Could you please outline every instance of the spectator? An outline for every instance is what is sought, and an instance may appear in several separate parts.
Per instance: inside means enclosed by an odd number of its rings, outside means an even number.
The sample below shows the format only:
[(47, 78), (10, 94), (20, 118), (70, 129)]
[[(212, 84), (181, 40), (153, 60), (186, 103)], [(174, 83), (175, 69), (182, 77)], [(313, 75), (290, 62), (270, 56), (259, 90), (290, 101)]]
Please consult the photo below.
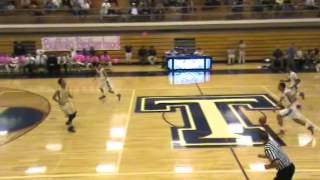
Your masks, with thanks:
[(73, 61), (77, 55), (77, 51), (73, 48), (71, 48), (70, 51), (70, 56)]
[(234, 49), (228, 49), (227, 52), (227, 56), (228, 64), (234, 64), (235, 62), (236, 57), (236, 53)]
[(286, 70), (289, 71), (290, 69), (295, 70), (295, 63), (294, 59), (296, 55), (296, 48), (294, 47), (294, 43), (292, 43), (288, 49), (286, 55), (287, 59), (286, 57)]
[(103, 55), (100, 56), (100, 61), (104, 64), (108, 64), (108, 67), (111, 68), (112, 66), (112, 60), (110, 56), (107, 51), (104, 51)]
[(52, 54), (50, 54), (48, 58), (47, 65), (47, 70), (50, 76), (51, 75), (52, 75), (60, 73), (60, 67), (58, 63), (58, 58)]
[(17, 72), (15, 73), (19, 72), (20, 68), (20, 64), (18, 60), (18, 58), (10, 58), (10, 62), (9, 63), (5, 65), (5, 67), (8, 73), (13, 72)]
[(19, 42), (15, 41), (13, 43), (13, 55), (15, 56), (19, 56), (19, 49), (18, 51), (19, 46)]
[(157, 53), (154, 47), (155, 46), (150, 46), (150, 47), (148, 51), (148, 58), (147, 58), (150, 64), (153, 65), (154, 65), (157, 59), (157, 56), (156, 58)]
[(279, 70), (283, 70), (284, 68), (284, 54), (281, 49), (277, 48), (273, 53), (273, 58), (274, 58), (272, 63), (271, 66), (272, 69), (277, 71)]
[(9, 2), (7, 5), (6, 3), (5, 10), (10, 11), (14, 11), (16, 9), (16, 5), (14, 1)]
[(305, 9), (313, 10), (318, 8), (316, 5), (315, 0), (305, 0), (305, 5), (304, 3)]
[(299, 70), (303, 69), (303, 66), (305, 62), (304, 57), (304, 55), (302, 49), (298, 48), (297, 47), (297, 51), (294, 60), (295, 58), (295, 63), (296, 65)]
[(66, 72), (66, 75), (69, 71), (69, 67), (72, 63), (72, 61), (71, 56), (67, 53), (62, 55), (58, 57), (57, 58), (58, 64), (63, 67), (64, 71), (65, 74)]
[[(52, 0), (53, 2), (57, 7), (58, 8), (60, 8), (62, 5), (62, 0)], [(48, 0), (48, 1), (49, 1), (50, 0)]]
[(100, 60), (99, 56), (95, 55), (93, 56), (91, 56), (90, 59), (91, 63), (93, 67), (97, 67), (98, 63), (99, 65)]
[(220, 2), (216, 0), (205, 0), (205, 1), (204, 5), (207, 6), (215, 6), (220, 5)]
[(316, 71), (319, 72), (320, 72), (320, 62), (318, 60), (315, 66)]
[(200, 48), (198, 48), (193, 54), (195, 55), (202, 56), (204, 53), (202, 49)]
[(96, 54), (96, 52), (93, 46), (91, 46), (89, 50), (89, 55), (91, 56), (95, 56)]
[(35, 66), (35, 58), (36, 57), (32, 56), (32, 54), (28, 53), (25, 60), (24, 69), (23, 69), (25, 74), (27, 71), (29, 74), (33, 74), (33, 73)]
[(141, 64), (145, 64), (146, 59), (147, 55), (147, 51), (144, 46), (140, 46), (142, 47), (138, 50), (139, 59)]
[(90, 55), (88, 50), (85, 48), (83, 48), (81, 54), (84, 56), (89, 56)]
[(80, 0), (80, 4), (79, 2), (80, 6), (80, 15), (88, 15), (89, 14), (90, 6), (90, 1), (88, 0)]
[(14, 50), (14, 55), (17, 56), (25, 56), (26, 54), (26, 50), (24, 45), (20, 42), (15, 41), (14, 44), (14, 48), (13, 46)]
[(242, 39), (239, 43), (239, 47), (238, 51), (239, 53), (238, 62), (239, 64), (244, 63), (245, 63), (245, 53), (246, 45), (244, 41)]
[(148, 4), (143, 1), (139, 4), (139, 8), (142, 15), (148, 15), (152, 12), (151, 11)]
[(71, 0), (70, 2), (72, 9), (74, 15), (79, 15), (81, 12), (81, 4), (85, 1), (83, 0)]
[(31, 0), (20, 0), (20, 6), (23, 8), (30, 8), (31, 4)]
[(134, 2), (137, 6), (138, 4), (139, 6), (140, 0), (129, 0), (129, 4), (132, 5)]
[(61, 2), (61, 6), (66, 7), (71, 9), (72, 8), (71, 1), (73, 0), (62, 0)]
[(320, 72), (320, 53), (318, 48), (315, 48), (314, 51), (314, 60), (315, 68), (317, 72)]
[(267, 10), (273, 10), (273, 9), (275, 5), (275, 1), (273, 0), (262, 0), (262, 4), (265, 8), (266, 7)]
[(263, 12), (264, 10), (263, 4), (263, 0), (254, 0), (253, 3), (253, 8), (252, 6), (253, 11), (259, 12)]
[(232, 4), (232, 8), (231, 8), (233, 12), (242, 12), (243, 10), (243, 0), (233, 0)]
[(132, 46), (131, 45), (127, 45), (124, 47), (125, 55), (125, 60), (129, 65), (131, 63), (132, 57)]
[(167, 57), (168, 56), (174, 56), (179, 55), (177, 46), (176, 48), (174, 48), (170, 50), (165, 53)]
[(110, 2), (116, 6), (118, 6), (119, 5), (118, 0), (110, 0)]
[(41, 6), (40, 5), (38, 1), (38, 0), (31, 0), (30, 7), (29, 8), (33, 9), (37, 9)]
[(46, 63), (47, 65), (47, 60), (48, 58), (46, 54), (45, 55), (44, 51), (39, 49), (36, 54), (37, 54), (35, 58), (35, 65), (39, 67), (45, 67)]
[(186, 4), (186, 0), (176, 0), (175, 4), (176, 2), (176, 6), (184, 6), (182, 5)]
[(58, 9), (59, 7), (60, 6), (58, 1), (54, 0), (48, 0), (46, 4), (45, 3), (45, 8), (50, 11), (53, 11)]
[(139, 13), (138, 9), (136, 5), (136, 3), (132, 3), (130, 8), (129, 11), (129, 15), (134, 16), (140, 15), (139, 14)]
[(154, 12), (152, 12), (156, 15), (156, 19), (161, 20), (163, 20), (165, 17), (165, 8), (163, 3), (161, 0), (160, 2), (158, 1), (155, 6), (154, 8)]
[(276, 10), (282, 10), (283, 9), (284, 1), (285, 0), (275, 0)]
[(7, 9), (5, 8), (7, 4), (6, 2), (5, 2), (0, 1), (0, 10)]
[(288, 12), (288, 11), (292, 11), (296, 8), (292, 5), (291, 0), (284, 0), (283, 9), (284, 10)]
[(104, 0), (102, 3), (101, 7), (100, 12), (101, 19), (103, 19), (103, 16), (105, 16), (109, 14), (109, 12), (110, 14), (109, 9), (111, 9), (112, 5), (109, 0)]
[(314, 50), (312, 49), (308, 49), (306, 55), (305, 54), (305, 59), (304, 68), (307, 69), (311, 69), (315, 58)]

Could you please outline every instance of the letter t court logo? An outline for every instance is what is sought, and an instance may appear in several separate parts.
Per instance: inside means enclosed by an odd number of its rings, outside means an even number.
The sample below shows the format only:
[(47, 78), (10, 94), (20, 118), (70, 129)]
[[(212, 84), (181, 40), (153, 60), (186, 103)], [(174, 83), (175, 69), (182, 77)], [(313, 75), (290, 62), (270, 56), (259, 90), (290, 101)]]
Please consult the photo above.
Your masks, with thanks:
[(269, 133), (270, 137), (275, 140), (281, 145), (285, 145), (283, 141), (279, 138), (276, 135), (269, 126), (262, 127), (258, 124), (253, 124), (247, 116), (242, 112), (241, 107), (249, 111), (268, 111), (276, 109), (277, 107), (275, 100), (267, 94), (251, 94), (247, 95), (217, 95), (195, 96), (174, 96), (152, 97), (138, 97), (135, 110), (136, 113), (161, 113), (180, 112), (184, 126), (179, 127), (175, 126), (171, 127), (172, 141), (174, 147), (212, 147), (235, 146), (241, 145), (256, 146), (263, 145), (263, 143), (259, 137), (259, 133), (265, 130)]

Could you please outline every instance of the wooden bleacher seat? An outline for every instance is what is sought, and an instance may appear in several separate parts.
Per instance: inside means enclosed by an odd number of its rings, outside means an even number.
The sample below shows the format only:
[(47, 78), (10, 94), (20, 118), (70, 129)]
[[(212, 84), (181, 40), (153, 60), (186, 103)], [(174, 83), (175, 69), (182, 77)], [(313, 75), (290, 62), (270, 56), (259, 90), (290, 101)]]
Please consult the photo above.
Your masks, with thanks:
[[(174, 40), (176, 38), (195, 38), (197, 46), (203, 49), (206, 54), (214, 57), (215, 60), (220, 61), (226, 61), (226, 50), (229, 48), (237, 48), (239, 41), (244, 40), (247, 45), (247, 52), (246, 54), (248, 61), (253, 60), (261, 60), (265, 58), (270, 57), (274, 49), (278, 46), (283, 50), (287, 49), (290, 43), (295, 43), (297, 47), (304, 49), (320, 47), (320, 32), (315, 30), (281, 30), (265, 31), (254, 30), (225, 32), (221, 30), (220, 31), (204, 32), (191, 32), (182, 34), (178, 33), (149, 34), (145, 35), (139, 34), (127, 34), (121, 36), (121, 45), (122, 47), (128, 44), (133, 45), (133, 57), (136, 61), (138, 59), (137, 54), (138, 49), (142, 46), (148, 47), (152, 45), (157, 48), (159, 58), (165, 52), (173, 48)], [(35, 41), (36, 45), (36, 48), (41, 48), (41, 37), (48, 36), (55, 36), (53, 35), (40, 35), (36, 34), (32, 35), (22, 35), (7, 35), (2, 37), (0, 41), (0, 53), (11, 54), (13, 41)], [(116, 51), (109, 51), (109, 54), (114, 58), (124, 59), (123, 49)]]

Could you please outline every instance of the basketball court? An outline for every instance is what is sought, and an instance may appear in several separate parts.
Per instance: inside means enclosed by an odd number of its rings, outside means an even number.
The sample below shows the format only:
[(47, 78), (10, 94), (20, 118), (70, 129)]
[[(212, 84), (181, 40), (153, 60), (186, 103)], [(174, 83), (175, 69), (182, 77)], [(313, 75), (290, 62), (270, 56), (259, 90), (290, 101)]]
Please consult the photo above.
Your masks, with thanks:
[[(275, 135), (279, 130), (276, 120), (274, 100), (279, 98), (277, 84), (280, 79), (286, 79), (287, 74), (276, 74), (262, 73), (254, 74), (241, 71), (237, 74), (227, 73), (222, 73), (215, 74), (215, 70), (256, 70), (256, 64), (229, 66), (219, 64), (215, 66), (211, 75), (197, 74), (192, 76), (201, 80), (196, 83), (192, 83), (193, 78), (183, 79), (180, 74), (170, 77), (166, 75), (148, 76), (135, 76), (133, 72), (142, 72), (161, 71), (159, 67), (145, 66), (120, 66), (113, 69), (114, 74), (124, 72), (124, 75), (111, 77), (112, 85), (123, 95), (120, 103), (114, 95), (107, 95), (105, 102), (99, 101), (98, 81), (91, 77), (85, 78), (66, 78), (69, 87), (74, 96), (74, 103), (79, 113), (75, 121), (76, 133), (71, 134), (66, 131), (65, 123), (66, 119), (56, 103), (52, 100), (52, 96), (57, 87), (56, 78), (48, 79), (1, 79), (1, 100), (2, 112), (7, 107), (24, 107), (42, 113), (37, 120), (26, 125), (21, 125), (13, 133), (1, 131), (0, 164), (0, 179), (140, 179), (252, 179), (271, 179), (275, 176), (276, 170), (260, 170), (261, 164), (266, 163), (265, 159), (260, 159), (256, 156), (263, 152), (263, 146), (254, 136), (255, 131), (247, 130), (253, 127), (259, 130), (258, 120), (262, 112), (268, 116), (267, 123), (272, 137), (283, 143), (283, 147), (296, 166), (296, 173), (293, 179), (320, 179), (320, 161), (318, 141), (320, 132), (316, 131), (314, 141), (306, 129), (291, 121), (285, 123), (286, 134), (282, 136)], [(302, 80), (301, 90), (305, 92), (306, 98), (302, 103), (302, 113), (319, 129), (319, 118), (320, 114), (318, 110), (320, 83), (320, 75), (315, 73), (299, 73)], [(250, 140), (235, 137), (236, 141), (230, 140), (230, 133), (224, 134), (225, 124), (212, 119), (221, 116), (228, 116), (229, 110), (219, 111), (217, 115), (215, 110), (206, 112), (208, 108), (204, 108), (207, 101), (213, 99), (220, 102), (231, 102), (225, 106), (220, 105), (240, 114), (244, 124), (235, 127), (236, 131), (244, 128)], [(194, 126), (195, 120), (191, 116), (200, 121), (200, 116), (194, 116), (202, 110), (209, 121)], [(24, 114), (30, 122), (35, 116), (33, 112)], [(215, 137), (209, 131), (219, 131), (222, 137)], [(211, 127), (206, 131), (198, 129), (204, 125)], [(216, 141), (217, 138), (229, 138), (229, 140)], [(199, 102), (200, 106), (193, 106), (193, 102)], [(243, 132), (234, 132), (239, 134)]]

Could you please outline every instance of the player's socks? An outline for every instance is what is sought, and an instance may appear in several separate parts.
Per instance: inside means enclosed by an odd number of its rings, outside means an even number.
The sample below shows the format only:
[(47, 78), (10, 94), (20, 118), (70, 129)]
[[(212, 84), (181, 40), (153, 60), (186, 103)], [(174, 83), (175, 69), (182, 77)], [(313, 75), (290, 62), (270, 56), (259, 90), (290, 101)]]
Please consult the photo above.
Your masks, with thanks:
[(308, 127), (308, 130), (312, 133), (310, 134), (314, 135), (314, 128), (315, 127), (312, 126)]
[(297, 102), (296, 108), (297, 106), (297, 109), (301, 110), (302, 109), (302, 105), (298, 103)]
[(118, 99), (120, 102), (121, 98), (121, 94), (117, 94)]
[(68, 125), (72, 124), (73, 119), (76, 117), (77, 113), (78, 112), (74, 112), (73, 114), (68, 115), (68, 121), (64, 124)]
[(98, 98), (101, 100), (107, 98), (105, 97), (107, 96), (103, 95)]
[(64, 124), (69, 125), (71, 124), (71, 120), (67, 120), (69, 121), (65, 121), (67, 122)]
[(281, 127), (279, 132), (278, 135), (284, 135), (285, 133), (284, 129)]
[(280, 136), (285, 134), (286, 133), (282, 130), (280, 130), (278, 134), (279, 136), (280, 134)]
[(305, 125), (307, 129), (311, 132), (312, 136), (314, 133), (314, 127), (310, 124), (306, 123), (306, 125)]
[(74, 126), (70, 126), (69, 125), (68, 130), (70, 133), (75, 133), (76, 132)]

